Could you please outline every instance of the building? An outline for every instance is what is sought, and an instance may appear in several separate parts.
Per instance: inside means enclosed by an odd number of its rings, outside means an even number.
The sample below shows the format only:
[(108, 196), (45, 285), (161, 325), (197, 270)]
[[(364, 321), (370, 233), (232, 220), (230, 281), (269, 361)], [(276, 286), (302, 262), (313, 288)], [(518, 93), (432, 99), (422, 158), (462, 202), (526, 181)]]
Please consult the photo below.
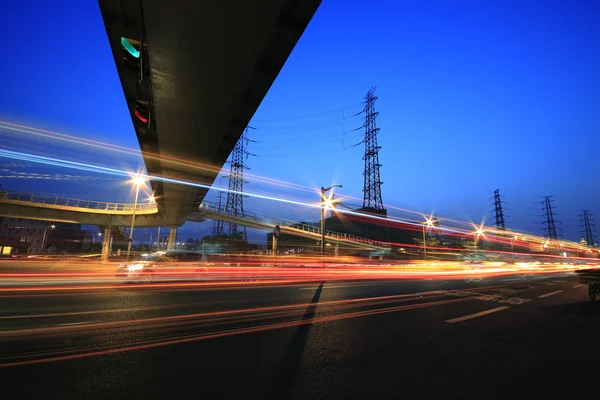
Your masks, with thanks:
[(53, 253), (80, 253), (89, 250), (92, 244), (92, 236), (91, 232), (81, 229), (81, 225), (77, 224), (61, 223), (55, 223), (55, 228), (48, 231), (46, 242), (46, 251)]
[(41, 253), (46, 241), (48, 235), (48, 231), (52, 229), (51, 224), (45, 221), (11, 218), (0, 218), (0, 254), (4, 255), (13, 254), (37, 254)]
[[(377, 241), (394, 244), (397, 249), (387, 256), (401, 257), (402, 259), (405, 255), (398, 253), (401, 246), (405, 244), (409, 245), (413, 243), (413, 238), (420, 236), (420, 230), (416, 229), (411, 225), (388, 219), (380, 219), (374, 220), (368, 216), (364, 216), (352, 214), (331, 212), (330, 216), (325, 219), (325, 229), (331, 231), (339, 233), (344, 233), (370, 239)], [(307, 254), (313, 253), (320, 254), (321, 249), (319, 240), (304, 238), (288, 234), (281, 234), (278, 243), (279, 252), (292, 251)], [(353, 255), (370, 255), (374, 252), (367, 250), (360, 250), (356, 249), (346, 253)], [(268, 233), (267, 238), (268, 247), (272, 242), (272, 233)], [(311, 223), (303, 222), (303, 224), (312, 225), (316, 227), (320, 227), (320, 222)], [(325, 250), (329, 253), (334, 254), (334, 248), (332, 247)], [(377, 217), (384, 215), (382, 211)]]
[(14, 218), (0, 218), (0, 255), (21, 254), (40, 254), (45, 252), (56, 253), (78, 253), (89, 249), (92, 242), (92, 237), (90, 232), (81, 230), (81, 225), (77, 224), (58, 223), (54, 224), (47, 221), (34, 220)]

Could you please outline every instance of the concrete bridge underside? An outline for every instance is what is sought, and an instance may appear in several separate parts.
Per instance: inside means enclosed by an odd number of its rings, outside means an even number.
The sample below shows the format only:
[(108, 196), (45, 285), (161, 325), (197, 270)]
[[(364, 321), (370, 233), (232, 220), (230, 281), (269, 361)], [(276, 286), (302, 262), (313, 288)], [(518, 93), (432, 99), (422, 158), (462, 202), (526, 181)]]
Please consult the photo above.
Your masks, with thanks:
[[(149, 175), (195, 182), (211, 185), (319, 6), (321, 0), (248, 0), (190, 1), (175, 4), (162, 0), (98, 0), (110, 45), (135, 130)], [(184, 221), (193, 206), (205, 196), (207, 189), (156, 181), (152, 183), (159, 211), (169, 221)], [(143, 74), (123, 61), (122, 37), (142, 45)], [(135, 116), (136, 100), (151, 103), (152, 114), (148, 123), (143, 123)]]

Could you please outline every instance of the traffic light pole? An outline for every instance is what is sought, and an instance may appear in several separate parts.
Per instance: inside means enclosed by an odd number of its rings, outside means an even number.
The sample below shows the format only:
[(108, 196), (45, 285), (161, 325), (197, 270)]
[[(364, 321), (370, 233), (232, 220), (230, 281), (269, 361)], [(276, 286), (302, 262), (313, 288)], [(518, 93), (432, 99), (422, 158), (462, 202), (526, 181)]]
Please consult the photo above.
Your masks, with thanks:
[[(321, 209), (321, 222), (320, 226), (321, 232), (321, 256), (324, 257), (325, 255), (325, 218), (326, 216), (325, 205), (324, 203)], [(326, 190), (322, 186), (321, 191), (321, 197), (323, 202), (325, 202), (325, 194)]]

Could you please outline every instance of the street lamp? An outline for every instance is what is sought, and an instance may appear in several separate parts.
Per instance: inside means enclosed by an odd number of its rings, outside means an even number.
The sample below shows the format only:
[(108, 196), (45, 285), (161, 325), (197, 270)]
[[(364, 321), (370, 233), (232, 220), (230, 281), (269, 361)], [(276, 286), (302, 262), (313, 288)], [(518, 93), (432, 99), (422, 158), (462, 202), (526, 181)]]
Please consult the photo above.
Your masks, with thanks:
[(322, 187), (320, 192), (321, 196), (322, 203), (321, 212), (321, 254), (323, 258), (325, 254), (325, 222), (326, 210), (329, 208), (333, 208), (333, 202), (331, 196), (328, 199), (325, 195), (329, 190), (336, 187), (343, 188), (343, 185), (333, 185), (327, 188)]
[(518, 235), (514, 235), (513, 237), (512, 235), (510, 240), (511, 246), (511, 252), (514, 252), (513, 241), (514, 240), (518, 240)]
[(425, 217), (425, 222), (422, 223), (423, 239), (423, 246), (424, 260), (427, 260), (427, 254), (426, 250), (427, 250), (426, 244), (425, 227), (432, 227), (433, 225), (433, 218), (431, 217), (429, 218)]
[[(93, 235), (92, 238), (93, 240), (92, 245), (96, 244), (95, 243), (96, 237), (96, 235)], [(97, 234), (98, 237), (102, 236), (102, 234), (103, 233), (99, 232)]]
[(131, 249), (133, 239), (133, 235), (135, 223), (135, 216), (139, 194), (140, 187), (145, 183), (145, 178), (140, 175), (131, 176), (133, 177), (130, 182), (134, 185), (135, 189), (135, 198), (133, 211), (132, 216), (132, 221), (129, 236), (127, 254), (127, 260), (129, 260)]
[(475, 250), (477, 253), (478, 247), (478, 243), (479, 237), (483, 235), (484, 233), (483, 227), (481, 226), (477, 227), (476, 226), (476, 231), (474, 232), (475, 244)]
[[(47, 232), (48, 228), (45, 228), (44, 230), (41, 247), (41, 252), (44, 253), (46, 240), (47, 238)], [(56, 226), (55, 224), (50, 224), (50, 229), (53, 230), (57, 227)]]

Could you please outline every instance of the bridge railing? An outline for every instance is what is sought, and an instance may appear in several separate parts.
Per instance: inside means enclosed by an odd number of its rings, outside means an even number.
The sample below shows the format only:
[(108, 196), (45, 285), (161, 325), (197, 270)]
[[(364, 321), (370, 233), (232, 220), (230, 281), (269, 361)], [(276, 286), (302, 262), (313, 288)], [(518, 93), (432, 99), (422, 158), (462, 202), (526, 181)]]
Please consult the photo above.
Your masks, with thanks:
[[(278, 225), (300, 230), (310, 233), (321, 235), (321, 229), (312, 225), (285, 219), (281, 219), (273, 218), (252, 212), (245, 211), (243, 216), (230, 214), (235, 217), (260, 223), (272, 225)], [(347, 241), (383, 247), (389, 247), (385, 243), (349, 234), (325, 230), (325, 234), (327, 238)], [(199, 206), (199, 210), (206, 210), (224, 214), (228, 214), (223, 204), (207, 201), (203, 201)]]
[[(55, 196), (22, 192), (4, 191), (0, 191), (0, 201), (3, 199), (32, 203), (53, 205), (91, 209), (95, 210), (114, 211), (134, 211), (134, 204), (128, 203), (103, 202)], [(152, 203), (138, 203), (135, 208), (136, 212), (146, 210), (156, 210), (156, 205)]]

